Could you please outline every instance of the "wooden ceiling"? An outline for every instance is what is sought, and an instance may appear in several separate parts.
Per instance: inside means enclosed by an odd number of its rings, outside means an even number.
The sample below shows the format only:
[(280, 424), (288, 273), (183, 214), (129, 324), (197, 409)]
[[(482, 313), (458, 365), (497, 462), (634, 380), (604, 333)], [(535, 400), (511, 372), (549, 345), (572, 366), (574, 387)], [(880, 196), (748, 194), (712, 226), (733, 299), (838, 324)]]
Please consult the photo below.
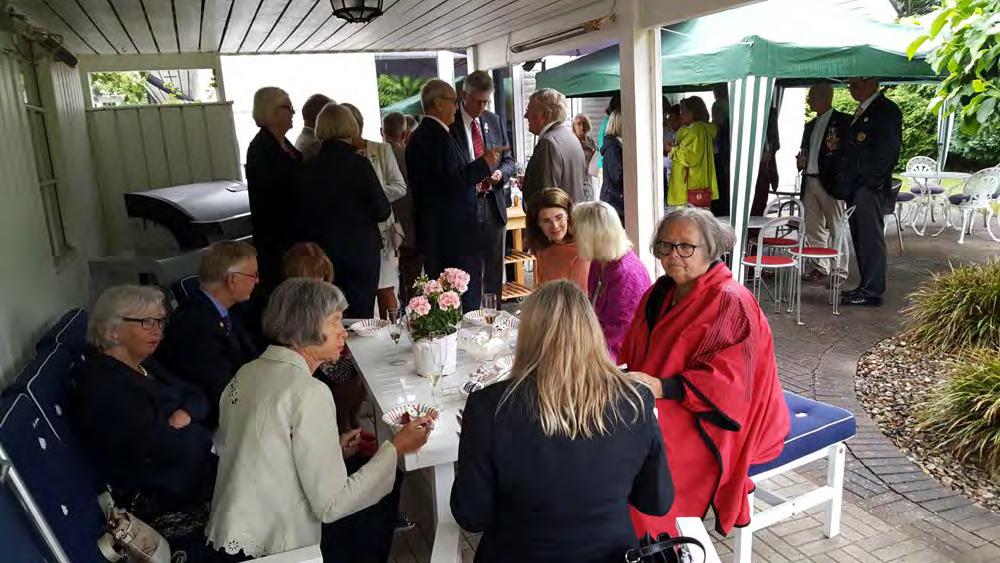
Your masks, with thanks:
[(11, 0), (12, 7), (35, 25), (62, 37), (65, 46), (77, 54), (137, 54), (215, 52), (223, 54), (364, 51), (386, 52), (390, 51), (460, 49), (502, 36), (537, 22), (566, 15), (595, 0), (383, 0), (384, 14), (369, 24), (350, 24), (333, 16), (330, 0)]

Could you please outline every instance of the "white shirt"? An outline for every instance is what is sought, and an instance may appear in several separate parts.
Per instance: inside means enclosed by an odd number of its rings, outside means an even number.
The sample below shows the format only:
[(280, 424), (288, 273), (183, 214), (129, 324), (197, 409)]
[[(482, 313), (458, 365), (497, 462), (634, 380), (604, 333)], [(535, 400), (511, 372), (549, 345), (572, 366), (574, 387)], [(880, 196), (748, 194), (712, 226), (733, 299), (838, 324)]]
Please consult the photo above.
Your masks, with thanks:
[(390, 442), (384, 442), (375, 455), (362, 469), (348, 477), (339, 443), (335, 404), (328, 388), (313, 377), (303, 357), (292, 349), (271, 345), (259, 358), (242, 367), (223, 391), (220, 401), (220, 424), (218, 434), (220, 457), (210, 519), (206, 529), (207, 538), (215, 548), (234, 554), (242, 550), (251, 557), (259, 557), (310, 546), (319, 543), (322, 523), (329, 523), (373, 505), (392, 490), (395, 479), (398, 452)]
[(443, 127), (446, 131), (450, 133), (450, 130), (448, 126), (440, 119), (434, 116), (427, 114), (424, 118), (429, 118), (435, 121)]
[(856, 111), (852, 120), (852, 125), (867, 109), (871, 104), (876, 97), (881, 94), (881, 91), (877, 91), (875, 93), (861, 103)]
[(833, 108), (815, 118), (813, 127), (809, 141), (809, 150), (806, 170), (806, 174), (819, 174), (818, 158), (826, 129), (832, 116)]
[(543, 136), (549, 129), (556, 125), (560, 123), (561, 122), (555, 121), (554, 121), (547, 124), (543, 127), (538, 135), (539, 138)]
[(462, 106), (461, 109), (461, 113), (464, 124), (464, 129), (466, 134), (468, 151), (470, 161), (476, 160), (473, 143), (472, 132), (472, 123), (473, 121), (477, 122), (484, 141), (484, 151), (485, 149), (485, 131), (483, 131), (481, 119), (470, 116)]

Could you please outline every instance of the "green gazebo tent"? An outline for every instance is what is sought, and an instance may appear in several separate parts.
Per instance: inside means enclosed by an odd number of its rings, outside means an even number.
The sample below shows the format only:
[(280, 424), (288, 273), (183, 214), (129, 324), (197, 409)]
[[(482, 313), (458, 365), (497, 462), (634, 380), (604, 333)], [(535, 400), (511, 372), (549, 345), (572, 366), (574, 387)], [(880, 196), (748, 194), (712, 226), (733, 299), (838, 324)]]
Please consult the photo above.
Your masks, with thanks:
[[(888, 82), (933, 81), (940, 79), (925, 60), (927, 46), (911, 60), (906, 55), (907, 46), (924, 31), (915, 25), (881, 23), (854, 12), (807, 0), (770, 0), (679, 23), (660, 31), (663, 92), (706, 90), (710, 84), (725, 82), (729, 84), (731, 152), (731, 219), (737, 234), (734, 263), (741, 258), (744, 236), (766, 132), (766, 124), (776, 87), (802, 85), (825, 79), (843, 79), (854, 76), (878, 77)], [(537, 87), (555, 88), (570, 97), (604, 96), (621, 89), (618, 45), (597, 51), (536, 75)], [(742, 268), (734, 268), (738, 276), (742, 276)]]

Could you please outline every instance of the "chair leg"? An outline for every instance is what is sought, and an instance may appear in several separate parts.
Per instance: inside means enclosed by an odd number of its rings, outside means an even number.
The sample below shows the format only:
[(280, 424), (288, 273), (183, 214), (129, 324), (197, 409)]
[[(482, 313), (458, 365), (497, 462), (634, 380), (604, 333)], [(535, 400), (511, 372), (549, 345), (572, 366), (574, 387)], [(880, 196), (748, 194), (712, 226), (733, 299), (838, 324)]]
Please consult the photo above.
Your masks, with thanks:
[(895, 211), (894, 214), (896, 218), (896, 222), (898, 242), (899, 243), (900, 253), (902, 255), (904, 251), (903, 244), (902, 230), (903, 228), (900, 217)]
[(754, 492), (749, 492), (748, 498), (750, 517), (750, 522), (748, 526), (743, 528), (734, 528), (734, 549), (733, 563), (752, 563), (752, 548), (754, 501)]
[[(801, 291), (802, 277), (801, 264), (802, 260), (800, 257), (799, 262), (793, 270), (793, 274), (795, 277), (794, 282), (796, 289), (796, 319), (797, 325), (801, 326), (805, 324), (801, 320)], [(836, 271), (834, 271), (832, 276), (837, 277)]]
[(842, 441), (829, 447), (827, 461), (827, 486), (832, 488), (833, 497), (828, 503), (824, 520), (824, 535), (829, 538), (834, 537), (840, 533), (840, 522), (842, 506), (845, 461), (846, 457), (846, 446)]
[(971, 228), (972, 216), (972, 211), (967, 209), (962, 209), (962, 221), (960, 235), (958, 240), (958, 244), (964, 244), (964, 240), (966, 233), (967, 228)]
[(990, 221), (994, 216), (992, 209), (988, 209), (987, 212), (986, 229), (991, 238), (995, 241), (1000, 242), (1000, 238), (999, 238), (993, 233)]

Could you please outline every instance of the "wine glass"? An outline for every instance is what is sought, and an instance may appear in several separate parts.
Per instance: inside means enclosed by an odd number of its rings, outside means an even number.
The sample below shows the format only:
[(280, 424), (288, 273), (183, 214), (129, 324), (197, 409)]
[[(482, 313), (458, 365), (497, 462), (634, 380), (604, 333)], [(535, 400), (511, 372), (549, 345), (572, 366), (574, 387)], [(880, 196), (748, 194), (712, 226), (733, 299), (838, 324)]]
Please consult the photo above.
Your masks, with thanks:
[(492, 339), (494, 323), (498, 314), (498, 304), (497, 295), (492, 293), (487, 293), (483, 295), (482, 306), (482, 310), (484, 322), (490, 329), (490, 335)]
[[(438, 406), (437, 395), (438, 387), (444, 372), (447, 354), (446, 347), (431, 346), (431, 370), (425, 374), (431, 386), (431, 405)], [(442, 339), (448, 336), (447, 332), (440, 331), (432, 332), (428, 335), (431, 341)]]
[(401, 336), (404, 317), (398, 309), (388, 309), (386, 313), (386, 319), (389, 323), (387, 328), (390, 336), (394, 344), (394, 357), (388, 365), (397, 366), (405, 365), (406, 361), (398, 357), (398, 343)]

